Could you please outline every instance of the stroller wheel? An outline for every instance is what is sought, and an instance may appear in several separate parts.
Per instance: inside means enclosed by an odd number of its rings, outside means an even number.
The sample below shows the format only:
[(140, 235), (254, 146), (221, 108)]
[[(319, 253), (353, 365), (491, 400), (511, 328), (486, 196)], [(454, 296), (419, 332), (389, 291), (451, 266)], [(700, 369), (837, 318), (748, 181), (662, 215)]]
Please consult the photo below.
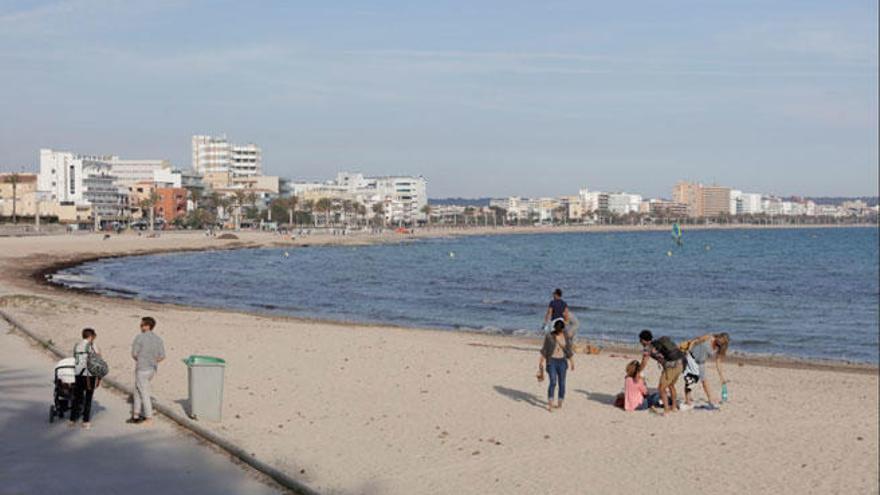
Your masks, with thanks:
[(56, 409), (54, 405), (53, 405), (51, 406), (50, 407), (50, 411), (49, 422), (52, 423), (53, 423), (57, 414)]

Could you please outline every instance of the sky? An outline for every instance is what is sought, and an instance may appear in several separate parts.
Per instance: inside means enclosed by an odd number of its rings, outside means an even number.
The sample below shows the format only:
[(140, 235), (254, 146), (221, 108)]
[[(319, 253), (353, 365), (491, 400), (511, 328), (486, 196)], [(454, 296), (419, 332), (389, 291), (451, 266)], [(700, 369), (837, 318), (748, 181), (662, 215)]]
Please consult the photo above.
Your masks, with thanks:
[(539, 196), (574, 194), (581, 188), (668, 197), (679, 178), (726, 185), (751, 192), (810, 195), (878, 195), (878, 8), (876, 0), (659, 1), (631, 2), (556, 1), (368, 2), (222, 1), (0, 0), (0, 171), (37, 168), (40, 147), (134, 158), (165, 158), (189, 168), (191, 134), (226, 134), (232, 141), (262, 145), (265, 172), (296, 179), (326, 179), (345, 169), (373, 175), (425, 175), (430, 197)]

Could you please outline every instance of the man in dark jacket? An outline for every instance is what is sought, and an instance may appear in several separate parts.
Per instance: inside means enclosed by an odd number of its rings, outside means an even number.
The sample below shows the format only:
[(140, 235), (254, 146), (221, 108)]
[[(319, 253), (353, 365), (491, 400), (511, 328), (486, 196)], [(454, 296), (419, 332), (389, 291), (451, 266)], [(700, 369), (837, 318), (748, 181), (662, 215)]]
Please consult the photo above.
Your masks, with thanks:
[(662, 369), (658, 387), (658, 391), (664, 406), (664, 414), (678, 410), (677, 397), (675, 386), (682, 372), (684, 354), (669, 337), (665, 336), (654, 339), (652, 332), (644, 329), (639, 335), (639, 340), (643, 348), (643, 355), (640, 369), (644, 369), (651, 357), (658, 362)]

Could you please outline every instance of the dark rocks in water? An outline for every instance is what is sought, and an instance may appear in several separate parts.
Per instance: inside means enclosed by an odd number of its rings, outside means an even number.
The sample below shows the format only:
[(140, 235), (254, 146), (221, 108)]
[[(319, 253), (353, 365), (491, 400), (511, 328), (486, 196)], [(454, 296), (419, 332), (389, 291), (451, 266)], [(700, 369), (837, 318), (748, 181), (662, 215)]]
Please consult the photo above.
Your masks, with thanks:
[(234, 234), (230, 233), (225, 233), (219, 236), (218, 235), (218, 239), (225, 240), (237, 240), (240, 238)]

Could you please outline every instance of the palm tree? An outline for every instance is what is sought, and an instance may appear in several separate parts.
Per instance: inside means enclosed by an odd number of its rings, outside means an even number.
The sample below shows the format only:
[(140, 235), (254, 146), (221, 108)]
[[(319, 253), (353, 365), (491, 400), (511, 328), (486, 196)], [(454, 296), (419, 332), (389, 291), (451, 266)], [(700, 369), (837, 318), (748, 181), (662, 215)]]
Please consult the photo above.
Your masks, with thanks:
[(306, 200), (303, 204), (303, 210), (307, 212), (315, 226), (317, 226), (317, 219), (313, 213), (315, 205), (315, 202), (312, 200)]
[(289, 221), (289, 225), (293, 226), (294, 220), (294, 215), (298, 201), (298, 198), (295, 196), (291, 196), (286, 199), (285, 203), (288, 209)]
[(356, 206), (358, 218), (358, 223), (360, 226), (363, 222), (366, 216), (367, 212), (366, 206), (362, 203), (358, 202)]
[(12, 173), (5, 177), (4, 181), (12, 185), (12, 219), (14, 224), (17, 224), (17, 186), (20, 181), (20, 177), (18, 173)]
[(472, 206), (467, 206), (464, 210), (464, 217), (465, 225), (469, 224), (468, 223), (468, 218), (469, 218), (474, 214), (475, 210)]
[(373, 205), (372, 210), (374, 214), (374, 218), (381, 217), (382, 226), (385, 227), (385, 212), (383, 203), (378, 202)]
[(139, 206), (143, 212), (144, 209), (147, 209), (148, 217), (148, 228), (150, 232), (154, 231), (154, 220), (155, 208), (159, 201), (160, 201), (160, 197), (155, 191), (151, 191), (148, 197), (139, 201)]
[(420, 211), (424, 214), (426, 215), (427, 226), (431, 226), (431, 218), (432, 208), (430, 205), (426, 204), (426, 205), (422, 207)]
[(333, 207), (333, 203), (330, 198), (321, 198), (316, 202), (314, 207), (316, 211), (324, 213), (325, 219), (325, 226), (329, 226), (330, 222), (330, 213)]
[(493, 225), (497, 227), (497, 222), (499, 215), (502, 219), (502, 225), (506, 225), (506, 211), (502, 208), (495, 206), (491, 206), (490, 209), (493, 213)]
[(349, 222), (349, 214), (354, 208), (354, 203), (350, 200), (346, 199), (341, 202), (343, 217), (343, 223), (347, 226)]
[(203, 197), (202, 191), (196, 188), (194, 188), (188, 191), (191, 199), (193, 203), (193, 208), (194, 210), (199, 208), (199, 204)]
[(242, 207), (244, 203), (246, 198), (246, 192), (239, 190), (234, 192), (234, 202), (233, 204), (235, 208), (234, 211), (234, 228), (236, 231), (240, 230), (241, 226)]
[(223, 212), (223, 217), (224, 223), (229, 217), (229, 211), (234, 203), (233, 198), (228, 196), (224, 196), (218, 195), (217, 200), (216, 207)]

